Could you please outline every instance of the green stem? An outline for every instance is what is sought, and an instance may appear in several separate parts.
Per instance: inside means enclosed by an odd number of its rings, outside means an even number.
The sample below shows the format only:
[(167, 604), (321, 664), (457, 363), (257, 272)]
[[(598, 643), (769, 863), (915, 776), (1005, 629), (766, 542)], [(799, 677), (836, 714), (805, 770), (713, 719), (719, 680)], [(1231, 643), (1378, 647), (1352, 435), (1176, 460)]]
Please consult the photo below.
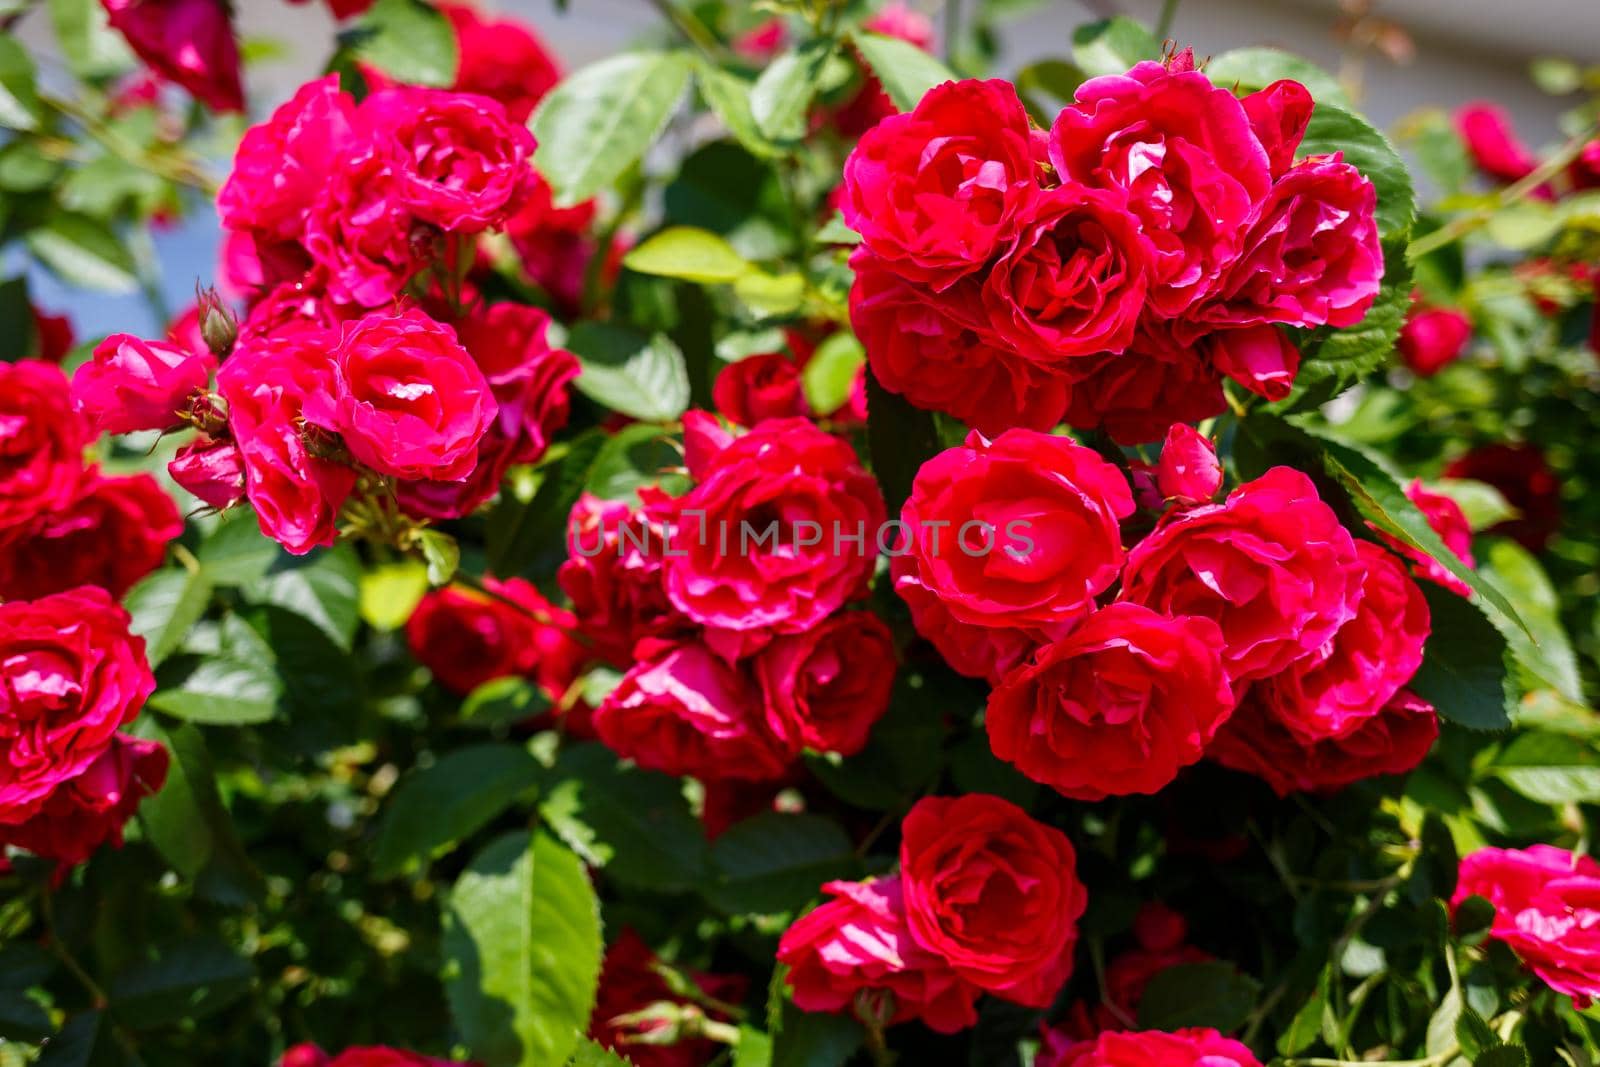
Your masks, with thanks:
[(661, 15), (692, 45), (709, 59), (719, 62), (722, 57), (722, 46), (698, 18), (677, 5), (673, 0), (648, 0)]
[(944, 42), (943, 49), (945, 62), (949, 64), (953, 61), (956, 45), (962, 26), (961, 5), (959, 0), (946, 0), (944, 8)]
[(1155, 37), (1159, 40), (1164, 40), (1168, 38), (1181, 0), (1164, 0), (1155, 28)]
[(49, 949), (83, 987), (90, 997), (95, 1010), (102, 1010), (109, 1004), (109, 999), (102, 988), (68, 949), (57, 933), (53, 902), (53, 895), (47, 887), (41, 895), (41, 912), (46, 931), (46, 941)]
[(198, 190), (209, 198), (214, 198), (218, 190), (216, 181), (192, 161), (179, 157), (170, 158), (154, 154), (127, 140), (75, 101), (41, 94), (41, 101), (47, 106), (76, 123), (94, 140), (109, 152), (129, 165), (154, 174), (171, 182)]

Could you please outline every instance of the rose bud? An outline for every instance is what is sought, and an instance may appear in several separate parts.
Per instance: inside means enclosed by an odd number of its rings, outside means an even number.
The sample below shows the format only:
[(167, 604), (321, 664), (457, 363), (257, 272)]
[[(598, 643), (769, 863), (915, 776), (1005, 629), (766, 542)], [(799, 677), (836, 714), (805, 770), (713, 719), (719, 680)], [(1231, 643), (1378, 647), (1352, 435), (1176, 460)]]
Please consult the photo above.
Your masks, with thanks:
[(238, 322), (232, 311), (226, 306), (215, 288), (206, 288), (197, 293), (197, 313), (199, 333), (208, 350), (219, 358), (225, 357), (231, 350), (238, 335)]
[(1178, 423), (1170, 428), (1161, 452), (1157, 472), (1157, 485), (1164, 497), (1188, 504), (1198, 504), (1210, 501), (1221, 487), (1223, 476), (1222, 468), (1213, 443), (1189, 425)]
[(1421, 377), (1431, 377), (1460, 357), (1472, 336), (1471, 320), (1459, 310), (1447, 308), (1421, 308), (1414, 305), (1396, 340), (1396, 347), (1408, 368)]
[(220, 0), (101, 0), (110, 24), (124, 36), (135, 53), (157, 74), (183, 87), (210, 109), (220, 112), (240, 112), (244, 111), (238, 48), (230, 18), (230, 6)]
[(242, 455), (236, 443), (230, 440), (217, 440), (202, 435), (189, 444), (182, 447), (168, 466), (168, 472), (176, 483), (210, 507), (221, 511), (244, 500), (245, 484)]
[(142, 340), (127, 334), (113, 334), (95, 348), (91, 361), (79, 368), (72, 381), (72, 397), (75, 408), (89, 418), (98, 430), (111, 434), (168, 429), (179, 423), (194, 394), (205, 391), (216, 365), (215, 357), (193, 353), (166, 342)]

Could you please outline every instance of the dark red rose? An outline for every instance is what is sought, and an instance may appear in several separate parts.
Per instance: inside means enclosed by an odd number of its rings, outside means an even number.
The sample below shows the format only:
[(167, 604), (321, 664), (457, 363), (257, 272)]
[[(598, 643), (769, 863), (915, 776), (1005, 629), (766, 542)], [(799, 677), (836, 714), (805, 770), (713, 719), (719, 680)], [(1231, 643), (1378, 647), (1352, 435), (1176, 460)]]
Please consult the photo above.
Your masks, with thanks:
[(481, 95), (496, 100), (505, 107), (508, 118), (514, 123), (526, 123), (536, 105), (562, 77), (561, 65), (529, 25), (509, 17), (490, 17), (467, 4), (450, 2), (440, 4), (455, 30), (460, 57), (454, 88), (459, 92)]
[(1447, 465), (1443, 472), (1445, 477), (1482, 481), (1494, 487), (1518, 513), (1518, 517), (1498, 523), (1485, 532), (1511, 537), (1533, 553), (1542, 552), (1559, 528), (1562, 515), (1560, 479), (1545, 459), (1543, 451), (1537, 445), (1500, 443), (1475, 448)]
[(731, 422), (749, 428), (764, 419), (811, 415), (803, 390), (799, 366), (782, 353), (767, 353), (748, 356), (727, 365), (718, 373), (713, 390), (713, 397), (718, 413)]
[[(624, 1057), (635, 1067), (698, 1067), (714, 1059), (721, 1045), (699, 1036), (658, 1044), (668, 1039), (665, 1020), (630, 1024), (618, 1020), (656, 1005), (669, 1004), (681, 1009), (691, 1005), (705, 1011), (671, 987), (655, 967), (661, 962), (647, 944), (632, 929), (625, 929), (605, 951), (597, 999), (590, 1019), (589, 1038)], [(743, 1000), (747, 983), (743, 976), (681, 971), (706, 996), (726, 1004)], [(705, 1013), (714, 1020), (726, 1022), (729, 1017), (713, 1008)]]
[(1220, 375), (1193, 345), (1179, 344), (1168, 325), (1146, 317), (1126, 352), (1089, 357), (1075, 362), (1076, 378), (1070, 387), (1064, 421), (1079, 430), (1103, 429), (1119, 444), (1136, 444), (1160, 440), (1172, 424), (1200, 422), (1228, 409)]
[(88, 425), (72, 408), (68, 381), (56, 365), (31, 359), (12, 363), (0, 362), (0, 545), (18, 536), (49, 514), (66, 508), (77, 494), (83, 475), (83, 452), (91, 437)]
[(664, 531), (648, 506), (635, 509), (623, 501), (602, 500), (584, 492), (569, 514), (567, 533), (568, 558), (561, 566), (556, 578), (571, 603), (580, 629), (591, 641), (596, 653), (616, 666), (631, 666), (634, 648), (641, 639), (687, 633), (694, 625), (673, 606), (666, 595), (661, 574), (664, 558)]
[(35, 814), (19, 825), (0, 824), (0, 844), (8, 844), (69, 866), (84, 862), (102, 845), (122, 846), (123, 830), (143, 799), (160, 791), (166, 780), (169, 759), (166, 749), (156, 742), (116, 734), (107, 748), (77, 776), (62, 780)]
[(230, 16), (230, 8), (221, 0), (101, 0), (111, 26), (122, 34), (139, 58), (158, 74), (184, 88), (209, 108), (221, 112), (240, 112), (244, 110), (238, 49)]
[(582, 647), (569, 635), (576, 622), (568, 612), (551, 604), (529, 583), (521, 579), (498, 580), (488, 577), (484, 583), (493, 596), (454, 586), (432, 591), (420, 601), (406, 627), (410, 650), (444, 687), (462, 696), (495, 678), (521, 676), (536, 681), (549, 699), (559, 703), (585, 657)]
[(171, 497), (148, 473), (115, 477), (89, 473), (78, 497), (68, 508), (47, 515), (29, 535), (0, 548), (0, 598), (28, 600), (86, 585), (100, 586), (119, 600), (132, 585), (162, 564), (168, 544), (183, 533), (184, 524)]

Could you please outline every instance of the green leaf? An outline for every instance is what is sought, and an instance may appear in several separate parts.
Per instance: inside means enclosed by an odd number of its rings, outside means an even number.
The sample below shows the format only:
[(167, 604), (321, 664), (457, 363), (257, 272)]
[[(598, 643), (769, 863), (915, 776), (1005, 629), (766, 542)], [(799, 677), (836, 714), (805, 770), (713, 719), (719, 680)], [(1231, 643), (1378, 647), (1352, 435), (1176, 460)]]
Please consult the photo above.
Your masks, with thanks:
[(672, 226), (657, 233), (629, 252), (623, 259), (624, 266), (639, 273), (675, 278), (706, 284), (731, 283), (750, 271), (752, 267), (723, 237), (705, 230), (687, 226)]
[[(0, 361), (11, 362), (30, 356), (37, 351), (38, 343), (26, 276), (20, 274), (0, 281)], [(0, 226), (4, 218), (0, 217)]]
[(746, 1024), (739, 1027), (738, 1041), (734, 1049), (733, 1067), (772, 1067), (774, 1051), (774, 1040), (772, 1035)]
[(1495, 538), (1479, 568), (1510, 595), (1532, 632), (1532, 639), (1519, 630), (1510, 630), (1506, 634), (1523, 675), (1526, 689), (1551, 688), (1570, 701), (1582, 704), (1584, 695), (1576, 654), (1560, 618), (1561, 606), (1557, 593), (1537, 559), (1514, 541)]
[(805, 137), (807, 114), (820, 85), (824, 68), (834, 53), (834, 41), (815, 37), (780, 55), (769, 63), (752, 87), (750, 99), (751, 112), (758, 129), (771, 140), (782, 143), (796, 142)]
[(610, 438), (601, 431), (589, 431), (577, 437), (551, 458), (541, 472), (542, 479), (531, 501), (504, 494), (491, 513), (487, 525), (488, 571), (503, 578), (530, 573), (542, 557), (553, 562), (547, 569), (553, 571), (556, 563), (566, 558), (565, 529), (569, 513), (588, 483), (595, 460)]
[(534, 163), (551, 184), (561, 204), (571, 204), (589, 198), (607, 186), (643, 156), (677, 106), (690, 75), (690, 60), (680, 53), (646, 52), (623, 53), (589, 66), (568, 77), (545, 97), (530, 124), (539, 143)]
[(1600, 801), (1600, 755), (1591, 744), (1577, 738), (1551, 733), (1534, 732), (1521, 735), (1499, 752), (1488, 770), (1520, 794), (1534, 801), (1551, 804), (1590, 803)]
[(18, 39), (8, 33), (5, 37), (0, 37), (0, 126), (19, 131), (30, 132), (40, 128), (44, 115), (36, 86), (36, 69), (33, 61)]
[(859, 875), (859, 863), (853, 854), (850, 841), (837, 824), (821, 816), (767, 812), (737, 824), (718, 837), (712, 849), (717, 881), (707, 891), (708, 899), (727, 914), (792, 914), (816, 897), (823, 882)]
[(404, 626), (430, 587), (426, 566), (414, 560), (402, 560), (373, 566), (362, 574), (359, 587), (358, 608), (360, 618), (377, 630), (392, 631)]
[(931, 87), (957, 79), (956, 75), (932, 55), (901, 39), (871, 32), (858, 32), (851, 38), (857, 50), (876, 76), (897, 108), (903, 111), (912, 110)]
[(803, 1012), (789, 1001), (782, 1005), (782, 1025), (773, 1034), (771, 1067), (843, 1067), (863, 1044), (864, 1030), (855, 1019), (843, 1014)]
[(869, 367), (867, 374), (868, 417), (867, 424), (868, 447), (872, 468), (882, 488), (890, 517), (897, 516), (910, 491), (914, 478), (924, 462), (942, 450), (933, 414), (913, 406), (902, 397), (883, 388)]
[(1087, 78), (1084, 72), (1074, 65), (1063, 60), (1047, 58), (1031, 63), (1017, 72), (1015, 82), (1018, 94), (1037, 123), (1047, 128), (1062, 108), (1074, 101), (1077, 87)]
[(631, 1067), (631, 1063), (610, 1050), (599, 1045), (586, 1037), (580, 1039), (578, 1047), (574, 1055), (568, 1062), (568, 1067)]
[(1280, 1055), (1293, 1056), (1307, 1049), (1317, 1040), (1329, 1015), (1328, 995), (1331, 976), (1331, 965), (1326, 965), (1321, 970), (1313, 993), (1301, 1006), (1279, 1036), (1275, 1049)]
[(1073, 33), (1072, 54), (1076, 65), (1090, 77), (1123, 73), (1140, 61), (1161, 59), (1162, 46), (1146, 28), (1133, 19), (1118, 16), (1078, 26)]
[(324, 633), (342, 650), (349, 652), (360, 620), (359, 603), (362, 568), (354, 549), (347, 543), (299, 557), (280, 554), (275, 556), (273, 566), (259, 579), (241, 586), (242, 595), (249, 603), (275, 605), (304, 618)]
[(1297, 155), (1301, 158), (1342, 151), (1345, 162), (1354, 166), (1373, 183), (1377, 194), (1376, 214), (1380, 233), (1385, 239), (1404, 234), (1415, 218), (1415, 201), (1409, 173), (1403, 161), (1387, 139), (1364, 119), (1330, 102), (1318, 101)]
[(1500, 1044), (1486, 1049), (1473, 1060), (1473, 1067), (1528, 1067), (1529, 1061), (1528, 1051), (1523, 1046)]
[(495, 840), (476, 857), (449, 893), (441, 948), (446, 961), (443, 983), (456, 1025), (475, 1058), (506, 1067), (541, 1067), (564, 1062), (576, 1049), (594, 1006), (602, 949), (598, 904), (580, 860), (547, 835), (515, 832)]
[(1339, 329), (1319, 329), (1310, 334), (1312, 340), (1302, 346), (1303, 355), (1301, 367), (1295, 383), (1295, 395), (1282, 405), (1289, 410), (1318, 406), (1388, 362), (1411, 304), (1412, 276), (1403, 254), (1386, 247), (1384, 280), (1374, 304), (1360, 322), (1351, 327)]
[(202, 938), (162, 947), (151, 958), (137, 961), (114, 976), (106, 988), (113, 1016), (124, 1025), (137, 1030), (201, 1019), (213, 1014), (247, 994), (256, 974), (250, 962), (221, 941)]
[(695, 72), (701, 93), (709, 107), (714, 111), (741, 146), (755, 156), (763, 158), (776, 158), (782, 154), (782, 149), (772, 143), (757, 125), (751, 107), (752, 80), (740, 74), (716, 66), (698, 55), (695, 59)]
[(149, 839), (179, 874), (193, 883), (205, 877), (215, 888), (228, 891), (225, 902), (240, 902), (260, 893), (259, 876), (246, 857), (217, 789), (213, 765), (200, 730), (187, 723), (167, 728), (152, 716), (139, 721), (139, 732), (164, 744), (171, 756), (166, 784), (160, 792), (143, 800), (138, 815)]
[(581, 857), (621, 883), (660, 892), (676, 892), (694, 888), (706, 879), (711, 859), (702, 826), (689, 809), (680, 781), (669, 776), (621, 765), (613, 753), (600, 744), (584, 744), (562, 750), (551, 776), (552, 785), (540, 801), (540, 812), (547, 824)]
[(504, 677), (490, 680), (477, 687), (461, 702), (460, 715), (463, 722), (475, 726), (491, 728), (525, 722), (550, 709), (550, 702), (536, 684), (519, 677)]
[(1490, 622), (1481, 608), (1461, 596), (1430, 581), (1419, 582), (1430, 608), (1431, 628), (1423, 663), (1408, 687), (1435, 706), (1440, 715), (1453, 722), (1477, 730), (1497, 730), (1508, 726), (1514, 703), (1505, 637)]
[(132, 255), (117, 236), (102, 222), (89, 216), (57, 210), (43, 225), (29, 230), (25, 238), (28, 248), (36, 258), (69, 285), (112, 293), (132, 292), (137, 286), (137, 269)]
[(400, 81), (415, 84), (447, 88), (455, 83), (459, 59), (458, 46), (454, 29), (446, 16), (424, 0), (378, 0), (352, 28), (341, 35), (346, 48), (358, 58)]
[(46, 1044), (37, 1062), (38, 1067), (123, 1067), (130, 1064), (130, 1060), (117, 1041), (109, 1018), (102, 1011), (89, 1011), (72, 1016), (59, 1033)]
[(425, 562), (427, 580), (433, 587), (442, 587), (450, 583), (460, 569), (461, 551), (455, 537), (431, 527), (418, 532), (416, 542)]
[(846, 329), (833, 334), (818, 345), (812, 357), (801, 370), (801, 378), (804, 394), (813, 412), (827, 414), (839, 410), (850, 398), (858, 370), (865, 361), (864, 349), (854, 335)]
[(1139, 1029), (1175, 1030), (1186, 1027), (1210, 1027), (1225, 1032), (1232, 1031), (1245, 1022), (1254, 1006), (1259, 983), (1225, 960), (1178, 964), (1157, 974), (1147, 986), (1138, 1006)]
[(1458, 1018), (1455, 1031), (1462, 1052), (1469, 1057), (1475, 1057), (1481, 1052), (1500, 1043), (1499, 1038), (1480, 1014), (1470, 1008), (1465, 1008)]
[(663, 334), (648, 336), (615, 324), (584, 321), (573, 328), (566, 346), (579, 358), (583, 370), (576, 382), (578, 389), (596, 402), (621, 413), (644, 421), (663, 422), (677, 419), (687, 408), (691, 394), (684, 354)]
[(662, 427), (646, 424), (637, 424), (627, 427), (606, 439), (588, 473), (587, 490), (604, 499), (623, 499), (632, 497), (638, 489), (646, 485), (664, 485), (679, 476), (666, 473), (670, 468), (682, 468), (683, 456)]
[(216, 527), (200, 546), (197, 554), (206, 577), (215, 585), (225, 587), (248, 587), (261, 580), (285, 554), (274, 541), (262, 534), (253, 512), (246, 508), (231, 509), (219, 517)]
[(513, 744), (484, 744), (449, 752), (432, 765), (406, 774), (388, 803), (373, 849), (373, 877), (391, 878), (417, 866), (423, 866), (480, 830), (537, 786), (543, 772), (537, 760), (524, 748)]
[(1308, 89), (1315, 101), (1349, 109), (1353, 105), (1336, 79), (1323, 69), (1297, 55), (1267, 47), (1248, 47), (1225, 52), (1210, 59), (1205, 66), (1205, 72), (1214, 84), (1232, 89), (1241, 94), (1256, 91), (1283, 79), (1298, 81)]
[(49, 8), (56, 38), (73, 73), (81, 79), (92, 80), (110, 77), (130, 69), (135, 65), (135, 58), (122, 36), (110, 27), (107, 14), (99, 0), (49, 0)]
[(272, 661), (260, 659), (237, 659), (220, 657), (205, 657), (176, 686), (159, 690), (148, 701), (150, 707), (185, 721), (212, 725), (235, 726), (267, 722), (275, 717), (283, 690)]
[(123, 604), (132, 618), (132, 632), (145, 639), (147, 658), (153, 669), (180, 647), (190, 631), (203, 615), (211, 600), (212, 584), (204, 568), (192, 572), (181, 567), (155, 571), (130, 589)]
[(1452, 983), (1430, 1018), (1426, 1034), (1425, 1049), (1428, 1056), (1439, 1056), (1457, 1045), (1456, 1027), (1464, 1007), (1460, 986), (1452, 973)]
[(751, 271), (737, 279), (734, 284), (735, 295), (758, 317), (779, 317), (793, 315), (803, 307), (805, 296), (805, 278), (797, 270), (773, 274), (762, 271)]

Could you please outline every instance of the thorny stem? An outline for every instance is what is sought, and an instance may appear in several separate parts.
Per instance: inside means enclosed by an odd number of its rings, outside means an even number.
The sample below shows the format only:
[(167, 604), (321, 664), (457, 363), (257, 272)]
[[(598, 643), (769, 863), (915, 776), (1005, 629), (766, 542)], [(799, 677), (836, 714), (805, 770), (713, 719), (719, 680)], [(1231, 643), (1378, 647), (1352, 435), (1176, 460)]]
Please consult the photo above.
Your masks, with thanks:
[(1164, 0), (1155, 28), (1154, 35), (1158, 40), (1163, 40), (1169, 37), (1172, 25), (1181, 0)]
[(148, 152), (127, 140), (75, 101), (41, 94), (41, 101), (49, 107), (75, 122), (95, 141), (127, 164), (154, 174), (174, 183), (196, 189), (209, 198), (214, 198), (218, 190), (216, 181), (192, 162), (181, 158), (168, 159)]

